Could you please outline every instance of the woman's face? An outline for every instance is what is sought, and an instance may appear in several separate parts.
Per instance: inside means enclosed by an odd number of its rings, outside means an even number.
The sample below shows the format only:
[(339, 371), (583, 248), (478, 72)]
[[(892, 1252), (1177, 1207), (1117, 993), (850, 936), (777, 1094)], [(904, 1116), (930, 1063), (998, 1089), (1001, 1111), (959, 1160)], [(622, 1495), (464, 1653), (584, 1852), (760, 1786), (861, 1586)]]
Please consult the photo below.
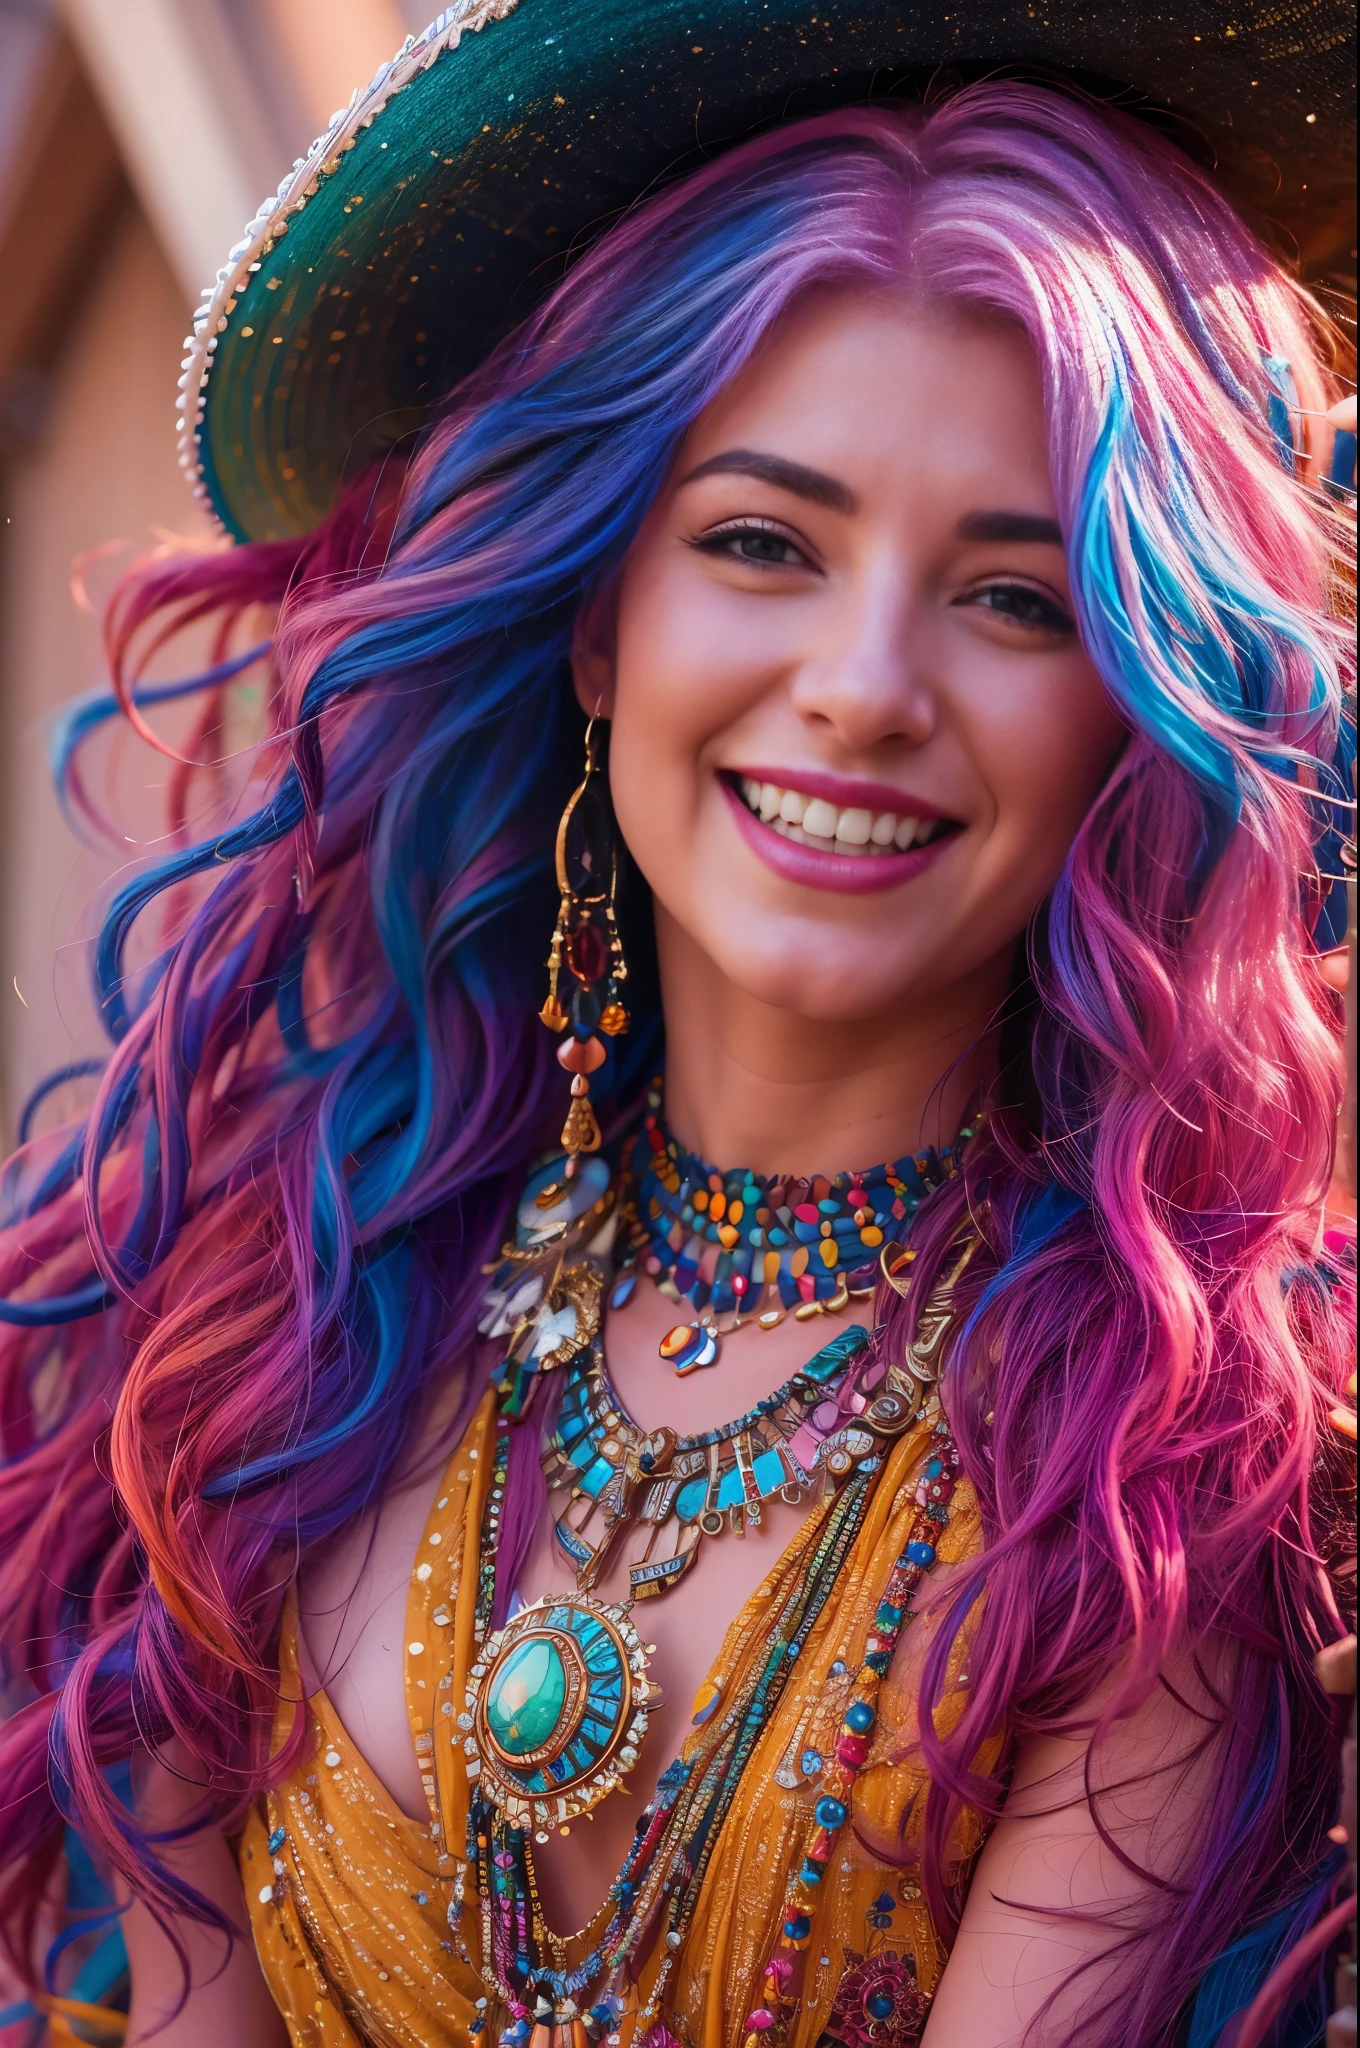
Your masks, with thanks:
[(579, 695), (612, 716), (611, 779), (620, 830), (655, 896), (663, 958), (671, 926), (752, 999), (827, 1022), (877, 1016), (957, 982), (1005, 986), (1018, 936), (1059, 873), (1070, 842), (1110, 766), (1124, 731), (1076, 634), (1050, 478), (1039, 374), (1025, 339), (1004, 326), (923, 314), (897, 298), (853, 293), (806, 302), (695, 425), (626, 561), (610, 605), (582, 623), (575, 659)]

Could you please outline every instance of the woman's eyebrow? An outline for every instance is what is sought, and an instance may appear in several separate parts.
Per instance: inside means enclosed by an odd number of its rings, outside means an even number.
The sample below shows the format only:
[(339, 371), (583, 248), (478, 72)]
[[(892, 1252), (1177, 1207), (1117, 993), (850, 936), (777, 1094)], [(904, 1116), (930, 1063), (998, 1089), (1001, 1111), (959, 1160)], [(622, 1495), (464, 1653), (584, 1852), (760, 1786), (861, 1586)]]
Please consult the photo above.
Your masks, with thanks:
[(959, 522), (956, 534), (960, 541), (1042, 543), (1061, 547), (1063, 543), (1061, 528), (1056, 520), (1046, 516), (1007, 510), (990, 510), (967, 513)]
[(680, 480), (683, 486), (707, 476), (726, 473), (746, 475), (843, 514), (854, 514), (859, 502), (847, 485), (825, 473), (780, 457), (739, 448), (723, 452), (702, 463)]

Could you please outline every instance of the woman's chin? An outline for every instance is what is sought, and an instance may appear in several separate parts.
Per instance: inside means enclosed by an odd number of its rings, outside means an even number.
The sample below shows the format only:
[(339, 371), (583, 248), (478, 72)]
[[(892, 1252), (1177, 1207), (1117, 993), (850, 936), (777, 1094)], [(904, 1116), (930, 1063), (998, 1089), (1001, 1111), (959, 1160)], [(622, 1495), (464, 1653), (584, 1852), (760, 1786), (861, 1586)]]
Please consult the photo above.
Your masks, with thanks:
[[(772, 1010), (795, 1014), (822, 1025), (859, 1023), (890, 1012), (911, 997), (921, 979), (923, 964), (901, 956), (901, 934), (853, 935), (819, 921), (800, 920), (783, 934), (770, 929), (775, 920), (752, 909), (749, 916), (734, 913), (722, 932), (693, 931), (690, 938), (709, 956), (721, 976), (750, 1000)], [(765, 928), (753, 943), (732, 936), (758, 927), (763, 921)]]

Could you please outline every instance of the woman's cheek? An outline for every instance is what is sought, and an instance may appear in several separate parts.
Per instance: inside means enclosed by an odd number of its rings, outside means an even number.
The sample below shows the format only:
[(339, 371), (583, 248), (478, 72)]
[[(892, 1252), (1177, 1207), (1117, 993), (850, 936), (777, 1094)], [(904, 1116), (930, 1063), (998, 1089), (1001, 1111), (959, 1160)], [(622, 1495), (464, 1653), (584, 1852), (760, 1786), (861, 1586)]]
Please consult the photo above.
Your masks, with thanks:
[(694, 661), (689, 629), (680, 608), (656, 606), (620, 619), (610, 753), (611, 781), (616, 814), (623, 837), (649, 884), (665, 899), (672, 895), (675, 869), (683, 873), (692, 848), (696, 805), (696, 757), (706, 732), (704, 667)]
[(1058, 656), (1052, 663), (1010, 664), (991, 675), (990, 686), (975, 699), (972, 750), (981, 781), (990, 793), (1001, 838), (1030, 874), (1042, 877), (1040, 893), (1055, 879), (1082, 821), (1103, 784), (1126, 736), (1126, 728), (1109, 700), (1096, 671), (1083, 651)]
[(729, 725), (743, 698), (741, 665), (709, 594), (676, 576), (647, 582), (619, 613), (612, 750), (622, 786), (627, 765), (627, 797), (641, 789), (650, 804), (668, 790), (671, 805), (687, 784), (691, 805), (697, 798), (698, 761), (701, 751)]

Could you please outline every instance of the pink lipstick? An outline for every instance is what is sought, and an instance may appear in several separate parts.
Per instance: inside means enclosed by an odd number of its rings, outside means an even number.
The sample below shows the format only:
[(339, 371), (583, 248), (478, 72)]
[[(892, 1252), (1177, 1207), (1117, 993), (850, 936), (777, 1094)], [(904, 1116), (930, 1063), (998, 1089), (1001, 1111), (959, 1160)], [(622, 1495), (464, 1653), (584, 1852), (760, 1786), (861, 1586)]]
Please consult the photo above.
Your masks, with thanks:
[[(869, 894), (899, 886), (924, 871), (956, 835), (957, 821), (945, 820), (949, 828), (923, 843), (906, 846), (868, 844), (870, 822), (888, 818), (930, 826), (946, 819), (939, 807), (883, 785), (852, 781), (814, 771), (797, 771), (797, 795), (823, 803), (817, 822), (825, 821), (829, 807), (852, 814), (850, 828), (860, 835), (860, 843), (837, 852), (833, 835), (822, 845), (791, 837), (757, 813), (727, 774), (719, 775), (720, 783), (742, 837), (762, 861), (783, 879), (841, 894)], [(788, 789), (790, 770), (742, 773), (744, 785)]]

